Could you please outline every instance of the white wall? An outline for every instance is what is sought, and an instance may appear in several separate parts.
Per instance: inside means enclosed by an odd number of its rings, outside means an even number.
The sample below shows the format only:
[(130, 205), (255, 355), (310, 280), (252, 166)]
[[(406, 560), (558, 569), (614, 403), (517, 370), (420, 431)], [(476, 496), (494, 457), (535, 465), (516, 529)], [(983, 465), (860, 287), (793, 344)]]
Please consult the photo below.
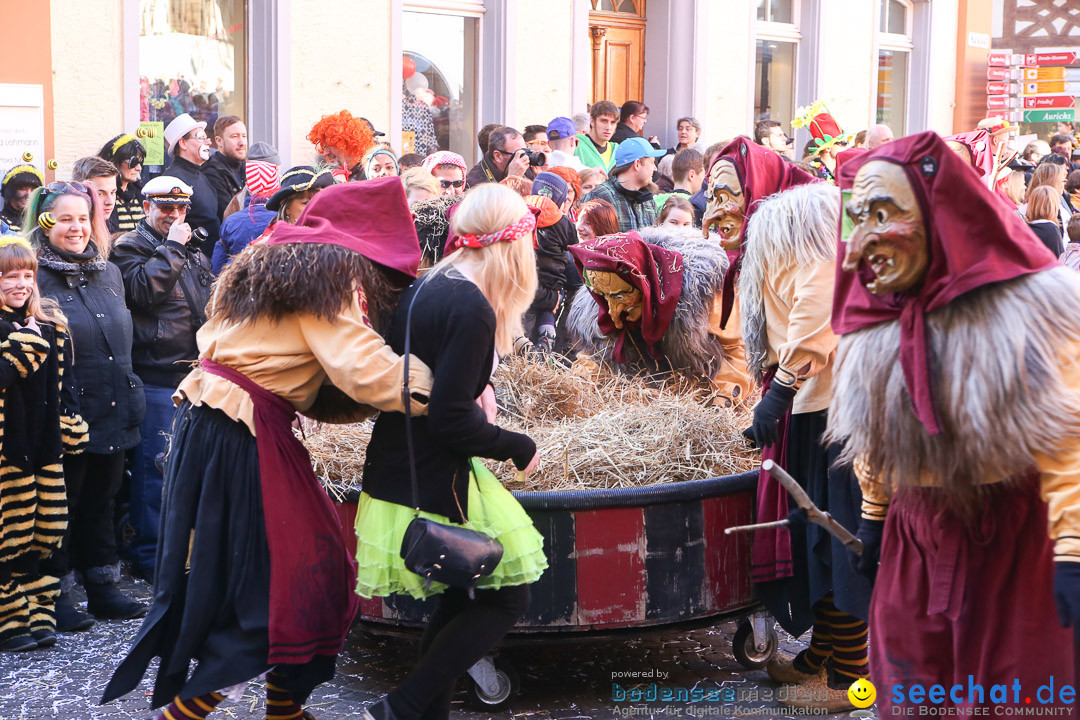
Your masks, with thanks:
[(753, 77), (755, 50), (752, 27), (756, 3), (745, 0), (698, 0), (698, 38), (703, 47), (698, 55), (704, 72), (702, 98), (698, 101), (699, 117), (703, 125), (702, 141), (707, 145), (751, 132)]
[(80, 0), (52, 0), (50, 4), (52, 46), (55, 159), (60, 163), (55, 176), (62, 179), (70, 178), (73, 162), (82, 157), (96, 154), (108, 139), (135, 128), (124, 126), (123, 105), (122, 0), (100, 0), (90, 3)]
[(931, 69), (928, 81), (928, 106), (925, 127), (914, 126), (912, 130), (933, 130), (942, 136), (952, 134), (954, 117), (959, 10), (959, 0), (936, 0), (928, 6), (931, 25), (931, 40), (928, 48), (916, 47), (916, 52), (929, 52), (929, 65)]
[(837, 122), (845, 131), (854, 132), (867, 128), (874, 122), (876, 97), (876, 56), (874, 46), (874, 3), (867, 0), (826, 0), (821, 2), (820, 43), (818, 85), (818, 99), (825, 101)]
[[(512, 126), (521, 131), (529, 124), (546, 124), (555, 117), (573, 115), (571, 91), (572, 67), (572, 22), (573, 0), (516, 0), (516, 27), (512, 37), (516, 45), (517, 61), (515, 65), (515, 107), (511, 109), (510, 119)], [(490, 121), (486, 118), (480, 118), (478, 128)]]

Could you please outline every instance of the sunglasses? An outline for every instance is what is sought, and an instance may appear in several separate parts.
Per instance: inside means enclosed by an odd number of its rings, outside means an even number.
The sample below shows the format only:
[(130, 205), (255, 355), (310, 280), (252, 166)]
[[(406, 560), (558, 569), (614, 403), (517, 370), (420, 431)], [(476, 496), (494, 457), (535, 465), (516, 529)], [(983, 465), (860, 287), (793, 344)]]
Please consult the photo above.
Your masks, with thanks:
[(464, 186), (466, 180), (440, 180), (441, 187), (444, 189), (455, 188), (460, 188)]
[(45, 189), (46, 194), (57, 194), (72, 191), (86, 195), (91, 195), (90, 191), (87, 186), (80, 182), (72, 181), (68, 182), (55, 182), (48, 184)]

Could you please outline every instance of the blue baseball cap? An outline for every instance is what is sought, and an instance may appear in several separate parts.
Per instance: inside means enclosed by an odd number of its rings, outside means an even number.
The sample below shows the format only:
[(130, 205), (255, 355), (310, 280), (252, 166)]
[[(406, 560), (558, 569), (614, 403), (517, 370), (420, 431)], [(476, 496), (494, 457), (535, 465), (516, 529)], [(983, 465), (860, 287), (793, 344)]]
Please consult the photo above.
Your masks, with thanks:
[(663, 149), (654, 149), (646, 139), (639, 137), (632, 137), (618, 144), (615, 153), (614, 167), (622, 167), (645, 157), (659, 158), (665, 155), (667, 151)]
[(549, 140), (556, 140), (570, 138), (577, 134), (576, 126), (570, 118), (564, 117), (556, 117), (547, 124), (547, 132)]
[(532, 184), (531, 194), (545, 196), (553, 200), (556, 205), (561, 206), (566, 200), (569, 188), (567, 182), (561, 177), (553, 173), (546, 172), (538, 173)]

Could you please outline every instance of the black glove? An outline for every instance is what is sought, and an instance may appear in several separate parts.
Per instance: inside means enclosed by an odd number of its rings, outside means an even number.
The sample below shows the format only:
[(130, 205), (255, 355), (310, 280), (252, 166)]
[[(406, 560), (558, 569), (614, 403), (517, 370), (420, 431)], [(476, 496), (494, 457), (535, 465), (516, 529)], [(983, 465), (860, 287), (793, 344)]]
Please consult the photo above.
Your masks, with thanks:
[(869, 579), (871, 583), (875, 581), (879, 563), (882, 539), (885, 522), (881, 520), (869, 520), (862, 517), (856, 536), (863, 544), (863, 551), (861, 555), (850, 554), (849, 559), (855, 571)]
[(1064, 561), (1055, 563), (1054, 593), (1061, 622), (1063, 627), (1076, 626), (1080, 623), (1080, 563)]
[(797, 391), (792, 387), (773, 382), (760, 402), (755, 406), (752, 426), (743, 431), (742, 435), (756, 448), (762, 448), (777, 443), (779, 436), (778, 424), (785, 414), (791, 407)]

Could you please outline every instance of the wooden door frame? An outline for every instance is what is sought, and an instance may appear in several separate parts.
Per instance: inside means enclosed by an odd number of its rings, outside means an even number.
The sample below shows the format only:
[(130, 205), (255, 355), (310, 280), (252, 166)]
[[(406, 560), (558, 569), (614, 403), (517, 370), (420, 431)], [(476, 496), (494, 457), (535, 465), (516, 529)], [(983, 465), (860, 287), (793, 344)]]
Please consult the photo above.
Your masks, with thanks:
[[(604, 99), (608, 69), (606, 65), (606, 54), (605, 50), (607, 29), (618, 29), (637, 30), (641, 32), (641, 48), (638, 71), (642, 84), (642, 97), (644, 93), (645, 46), (644, 35), (646, 28), (646, 18), (623, 13), (589, 11), (589, 28), (592, 51), (592, 94), (591, 104)], [(602, 68), (602, 72), (598, 72), (598, 68)]]

